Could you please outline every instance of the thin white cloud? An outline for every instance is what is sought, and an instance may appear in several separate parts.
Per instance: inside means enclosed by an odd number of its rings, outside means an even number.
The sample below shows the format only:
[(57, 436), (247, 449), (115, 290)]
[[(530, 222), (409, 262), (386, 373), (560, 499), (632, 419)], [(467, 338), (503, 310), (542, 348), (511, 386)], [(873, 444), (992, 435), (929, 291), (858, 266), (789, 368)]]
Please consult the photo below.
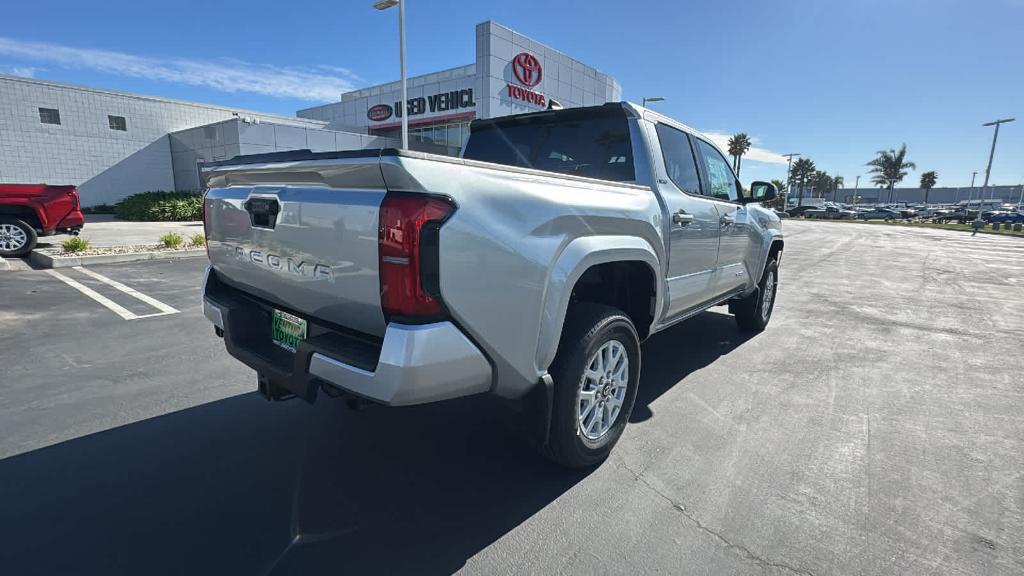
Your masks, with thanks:
[[(752, 161), (774, 164), (787, 164), (787, 159), (779, 153), (753, 145), (743, 157), (743, 162)], [(728, 142), (732, 135), (718, 132), (702, 132), (725, 153), (728, 154)], [(759, 143), (759, 139), (752, 137), (752, 143), (756, 144)]]
[(42, 71), (42, 69), (36, 67), (24, 66), (13, 66), (8, 69), (10, 74), (15, 76), (26, 77), (31, 78), (35, 76), (37, 72)]
[(310, 67), (284, 67), (260, 64), (225, 58), (206, 60), (187, 58), (140, 56), (119, 52), (66, 46), (52, 43), (25, 41), (0, 37), (0, 55), (72, 68), (83, 68), (116, 75), (212, 88), (225, 92), (240, 92), (311, 101), (337, 101), (342, 92), (352, 90), (360, 79), (347, 69), (327, 66)]

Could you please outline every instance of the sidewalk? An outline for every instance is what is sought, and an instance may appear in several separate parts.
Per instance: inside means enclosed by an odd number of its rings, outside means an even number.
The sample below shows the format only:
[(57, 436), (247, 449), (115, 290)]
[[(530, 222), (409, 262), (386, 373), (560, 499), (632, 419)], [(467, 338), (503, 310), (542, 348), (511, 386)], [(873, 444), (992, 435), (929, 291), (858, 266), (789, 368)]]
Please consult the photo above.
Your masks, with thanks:
[[(171, 232), (177, 232), (187, 241), (193, 234), (203, 234), (203, 225), (201, 221), (187, 222), (133, 222), (116, 220), (112, 215), (86, 215), (86, 223), (79, 236), (89, 241), (93, 247), (106, 247), (128, 245), (157, 244), (161, 235)], [(39, 238), (38, 248), (56, 247), (71, 236), (67, 235), (55, 235)]]

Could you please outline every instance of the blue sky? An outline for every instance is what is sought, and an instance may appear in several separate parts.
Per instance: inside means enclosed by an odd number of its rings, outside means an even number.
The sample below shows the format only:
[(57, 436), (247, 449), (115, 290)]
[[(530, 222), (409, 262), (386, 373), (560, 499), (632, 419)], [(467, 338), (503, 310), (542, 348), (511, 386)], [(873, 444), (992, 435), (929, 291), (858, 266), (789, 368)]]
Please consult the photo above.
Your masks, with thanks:
[[(1003, 116), (1021, 119), (1002, 128), (991, 180), (997, 184), (1021, 184), (1024, 174), (1024, 0), (858, 0), (854, 2), (787, 0), (734, 2), (706, 0), (630, 2), (550, 0), (505, 2), (406, 0), (410, 75), (471, 63), (474, 58), (474, 24), (490, 18), (616, 76), (630, 101), (654, 94), (668, 98), (654, 107), (692, 126), (712, 133), (746, 132), (754, 138), (757, 153), (744, 162), (742, 180), (784, 178), (786, 168), (777, 162), (779, 153), (798, 152), (812, 158), (821, 169), (844, 176), (850, 187), (876, 150), (908, 144), (908, 157), (919, 165), (903, 184), (915, 186), (922, 170), (938, 170), (940, 186), (967, 186), (975, 169), (981, 183), (993, 132), (980, 124)], [(6, 3), (0, 34), (0, 72), (285, 114), (338, 97), (340, 91), (397, 79), (397, 11), (373, 11), (370, 0), (151, 2), (108, 0), (99, 3), (38, 1)]]

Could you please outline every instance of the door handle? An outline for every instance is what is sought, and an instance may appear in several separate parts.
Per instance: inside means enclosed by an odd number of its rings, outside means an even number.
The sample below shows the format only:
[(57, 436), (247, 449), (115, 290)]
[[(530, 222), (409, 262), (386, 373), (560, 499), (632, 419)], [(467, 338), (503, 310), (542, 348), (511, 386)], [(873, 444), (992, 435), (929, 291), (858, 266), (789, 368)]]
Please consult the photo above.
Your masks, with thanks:
[(681, 209), (679, 211), (673, 214), (672, 219), (674, 223), (681, 225), (686, 225), (694, 221), (694, 216), (685, 212), (685, 210)]
[(720, 220), (721, 226), (726, 226), (731, 225), (735, 223), (735, 218), (732, 213), (728, 213), (721, 216)]

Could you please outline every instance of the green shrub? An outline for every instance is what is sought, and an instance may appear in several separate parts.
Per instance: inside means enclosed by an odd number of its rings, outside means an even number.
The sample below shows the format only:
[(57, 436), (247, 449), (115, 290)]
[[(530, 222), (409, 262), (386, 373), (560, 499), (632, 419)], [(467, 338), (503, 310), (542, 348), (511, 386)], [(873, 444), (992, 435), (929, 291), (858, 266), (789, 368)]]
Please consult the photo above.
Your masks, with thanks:
[(74, 253), (87, 250), (90, 246), (89, 241), (78, 236), (74, 236), (62, 242), (62, 247), (65, 252)]
[(170, 232), (160, 236), (160, 242), (164, 247), (172, 249), (179, 248), (183, 242), (183, 238), (179, 233)]
[(206, 246), (206, 240), (204, 234), (194, 234), (190, 239), (189, 246), (196, 248), (200, 248)]
[(120, 219), (132, 221), (189, 221), (201, 219), (202, 205), (201, 195), (191, 192), (149, 191), (127, 197), (118, 203), (115, 208), (115, 215)]
[(92, 205), (94, 206), (83, 207), (81, 210), (83, 214), (115, 214), (115, 205), (110, 205), (103, 203), (105, 204)]

